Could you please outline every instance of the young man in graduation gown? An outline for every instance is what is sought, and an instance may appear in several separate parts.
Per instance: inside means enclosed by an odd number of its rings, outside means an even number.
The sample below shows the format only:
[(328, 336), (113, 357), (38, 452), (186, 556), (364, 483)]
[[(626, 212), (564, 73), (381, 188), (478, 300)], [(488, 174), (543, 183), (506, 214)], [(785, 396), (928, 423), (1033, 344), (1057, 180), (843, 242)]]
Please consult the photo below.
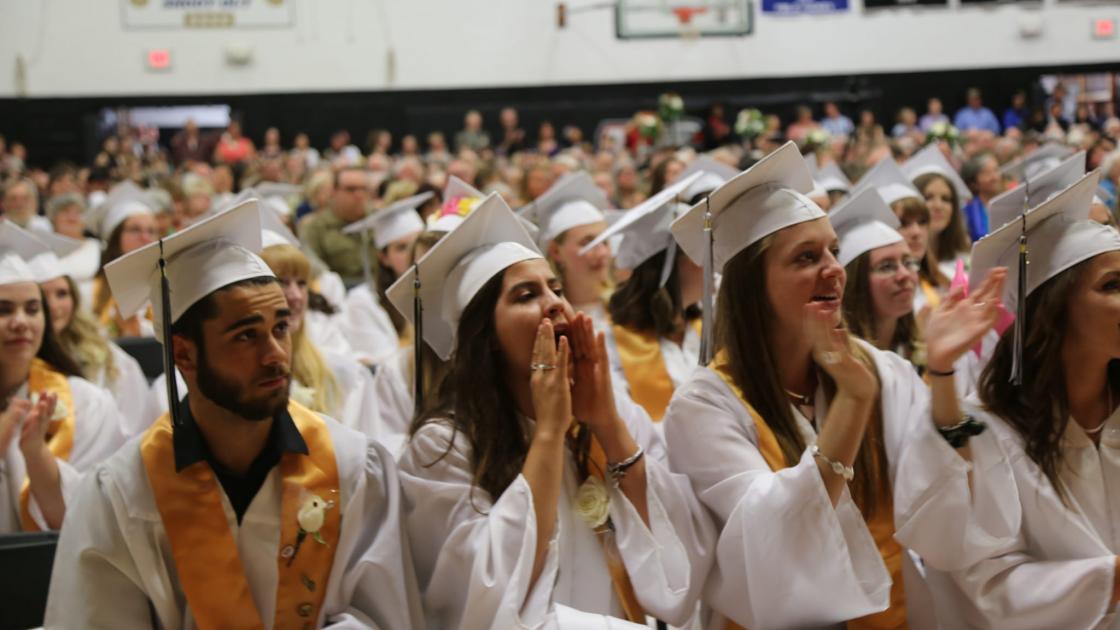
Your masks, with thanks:
[(138, 309), (150, 299), (167, 357), (188, 381), (189, 397), (86, 477), (67, 514), (57, 552), (45, 622), (46, 627), (269, 628), (355, 627), (390, 629), (422, 628), (422, 613), (401, 515), (401, 495), (393, 459), (380, 445), (289, 400), (290, 360), (289, 308), (269, 267), (254, 252), (260, 248), (260, 219), (254, 199), (117, 261), (105, 270), (121, 308)]

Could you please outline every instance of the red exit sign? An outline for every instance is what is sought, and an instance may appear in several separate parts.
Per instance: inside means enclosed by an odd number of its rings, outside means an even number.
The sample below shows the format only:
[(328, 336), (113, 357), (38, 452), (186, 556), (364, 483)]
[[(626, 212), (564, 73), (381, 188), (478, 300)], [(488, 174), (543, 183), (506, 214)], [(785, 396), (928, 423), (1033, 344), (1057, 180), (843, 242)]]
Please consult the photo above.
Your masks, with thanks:
[(171, 69), (171, 56), (170, 49), (152, 49), (147, 52), (146, 61), (148, 69), (156, 71), (165, 71)]
[(1092, 37), (1095, 39), (1112, 39), (1116, 37), (1116, 24), (1114, 19), (1094, 19), (1092, 22)]

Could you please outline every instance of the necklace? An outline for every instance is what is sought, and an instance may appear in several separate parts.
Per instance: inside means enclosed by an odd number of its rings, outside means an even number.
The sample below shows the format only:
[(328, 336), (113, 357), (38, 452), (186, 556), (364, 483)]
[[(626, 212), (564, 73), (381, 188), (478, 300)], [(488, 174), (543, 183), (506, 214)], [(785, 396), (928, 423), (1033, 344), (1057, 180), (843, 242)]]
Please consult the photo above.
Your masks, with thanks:
[(1098, 426), (1091, 429), (1085, 428), (1084, 430), (1087, 434), (1092, 435), (1102, 431), (1112, 414), (1113, 410), (1113, 398), (1111, 386), (1108, 386), (1108, 393), (1107, 414), (1105, 420)]
[(798, 394), (787, 389), (783, 390), (789, 398), (796, 404), (801, 406), (812, 407), (813, 403), (812, 398), (808, 395), (804, 395)]

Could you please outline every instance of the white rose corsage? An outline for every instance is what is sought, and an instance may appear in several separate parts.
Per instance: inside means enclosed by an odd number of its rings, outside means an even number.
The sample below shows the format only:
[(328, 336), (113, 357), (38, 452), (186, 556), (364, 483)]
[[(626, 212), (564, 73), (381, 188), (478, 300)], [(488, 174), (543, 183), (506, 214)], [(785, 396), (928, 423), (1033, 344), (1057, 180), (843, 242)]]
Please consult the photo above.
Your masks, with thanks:
[[(53, 413), (50, 419), (50, 422), (54, 422), (63, 420), (68, 417), (69, 412), (65, 404), (60, 399), (56, 401)], [(37, 405), (42, 395), (38, 392), (33, 392), (30, 396), (30, 401), (33, 407)]]
[(574, 506), (576, 513), (593, 529), (598, 529), (606, 523), (609, 517), (610, 497), (606, 484), (596, 476), (589, 476), (578, 489), (575, 499)]
[(324, 500), (316, 495), (310, 495), (302, 504), (297, 515), (299, 527), (298, 538), (310, 534), (319, 544), (326, 544), (319, 532), (325, 520), (326, 512), (334, 504)]

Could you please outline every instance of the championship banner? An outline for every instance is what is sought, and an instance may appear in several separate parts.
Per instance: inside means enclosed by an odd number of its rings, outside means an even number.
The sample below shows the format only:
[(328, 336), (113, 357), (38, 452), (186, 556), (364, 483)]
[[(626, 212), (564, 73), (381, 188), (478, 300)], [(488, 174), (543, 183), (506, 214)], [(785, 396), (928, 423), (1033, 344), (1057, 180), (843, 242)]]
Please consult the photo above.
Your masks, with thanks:
[(294, 0), (121, 0), (122, 21), (125, 28), (145, 29), (150, 28), (268, 28), (288, 27), (293, 24)]
[(848, 0), (762, 0), (762, 12), (776, 15), (814, 15), (839, 13), (848, 11)]

